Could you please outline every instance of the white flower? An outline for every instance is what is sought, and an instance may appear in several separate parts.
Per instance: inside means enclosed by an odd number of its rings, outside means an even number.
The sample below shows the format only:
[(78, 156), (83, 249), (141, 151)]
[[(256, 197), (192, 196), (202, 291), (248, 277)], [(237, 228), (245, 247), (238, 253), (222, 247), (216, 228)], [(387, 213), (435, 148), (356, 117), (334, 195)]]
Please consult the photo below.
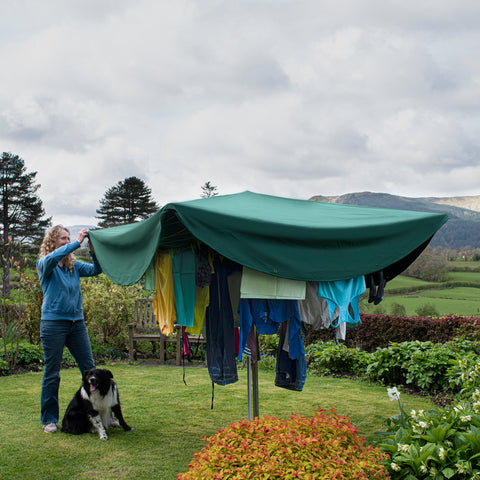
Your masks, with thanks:
[(398, 443), (397, 446), (398, 451), (404, 453), (408, 453), (409, 451), (409, 445), (407, 444), (402, 444)]
[(472, 419), (471, 415), (464, 415), (466, 416), (461, 416), (460, 419), (461, 421), (466, 423), (471, 421)]
[(390, 401), (399, 400), (400, 394), (400, 393), (397, 388), (398, 387), (394, 387), (392, 388), (387, 388), (387, 391)]
[(425, 430), (426, 429), (428, 428), (428, 424), (426, 422), (420, 421), (418, 424), (421, 428)]
[(442, 447), (440, 447), (439, 450), (439, 457), (441, 460), (445, 460), (446, 458), (446, 452), (444, 448)]
[(391, 468), (393, 471), (397, 471), (397, 472), (401, 470), (401, 467), (397, 464), (393, 462), (391, 464)]
[(423, 462), (419, 468), (420, 473), (425, 474), (428, 472), (428, 468), (427, 467)]

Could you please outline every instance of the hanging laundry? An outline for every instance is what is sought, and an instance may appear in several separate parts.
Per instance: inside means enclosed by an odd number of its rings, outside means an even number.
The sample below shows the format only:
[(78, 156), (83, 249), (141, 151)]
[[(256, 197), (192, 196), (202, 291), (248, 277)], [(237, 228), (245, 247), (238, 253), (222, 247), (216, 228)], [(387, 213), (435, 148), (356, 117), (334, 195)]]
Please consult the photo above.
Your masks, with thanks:
[[(305, 299), (297, 301), (301, 320), (306, 323), (311, 325), (316, 330), (323, 328), (330, 328), (330, 318), (327, 301), (323, 298), (318, 296), (318, 282), (312, 282), (308, 281), (306, 285), (306, 292)], [(338, 317), (338, 309), (335, 312), (336, 317)]]
[(213, 270), (213, 261), (207, 249), (201, 249), (195, 253), (195, 268), (196, 272), (195, 277), (195, 294), (194, 317), (194, 326), (185, 328), (188, 334), (200, 335), (203, 329), (206, 311), (210, 301), (209, 290), (209, 286), (211, 282)]
[(240, 294), (241, 298), (274, 299), (293, 299), (291, 300), (305, 299), (306, 282), (288, 279), (274, 276), (245, 267), (243, 267)]
[[(327, 301), (323, 298), (318, 296), (318, 282), (312, 282), (308, 281), (306, 285), (306, 293), (305, 300), (298, 300), (298, 306), (301, 320), (306, 323), (312, 326), (314, 330), (318, 330), (322, 328), (331, 328), (330, 316)], [(338, 340), (345, 340), (346, 336), (346, 332), (345, 323), (339, 323), (335, 329), (335, 338)], [(335, 308), (332, 319), (332, 324), (337, 324), (337, 320), (339, 316), (339, 309)]]
[(230, 262), (226, 260), (223, 261), (219, 260), (214, 262), (214, 272), (210, 286), (210, 303), (206, 312), (206, 349), (207, 365), (212, 382), (222, 385), (226, 385), (238, 381), (237, 367), (235, 356), (235, 337), (232, 308), (228, 286), (228, 276), (232, 268)]
[(186, 332), (195, 335), (201, 335), (203, 327), (205, 318), (206, 310), (209, 304), (209, 288), (207, 287), (201, 288), (196, 285), (195, 290), (194, 320), (194, 327), (186, 327)]
[(154, 256), (151, 261), (144, 275), (145, 289), (151, 291), (155, 291), (156, 287), (155, 261), (155, 256)]
[(173, 333), (176, 317), (175, 302), (172, 267), (172, 257), (167, 251), (158, 251), (155, 256), (156, 295), (153, 301), (154, 312), (160, 327), (161, 333), (168, 336)]
[(369, 290), (369, 295), (368, 302), (377, 305), (383, 300), (384, 290), (386, 285), (386, 281), (384, 275), (383, 270), (365, 276), (366, 286)]
[[(364, 276), (352, 279), (328, 282), (319, 282), (318, 289), (318, 296), (326, 299), (329, 311), (331, 326), (335, 327), (343, 322), (354, 323), (359, 323), (360, 319), (358, 302), (361, 295), (366, 289)], [(338, 306), (339, 316), (334, 324), (333, 313)], [(349, 307), (352, 309), (353, 316), (351, 315)]]
[(290, 356), (294, 359), (303, 354), (304, 350), (303, 341), (300, 336), (301, 322), (297, 302), (293, 300), (253, 299), (241, 299), (239, 305), (241, 322), (240, 337), (240, 346), (238, 358), (240, 361), (248, 339), (249, 333), (255, 323), (259, 334), (272, 334), (277, 333), (280, 324), (290, 319), (289, 337), (288, 339)]
[[(307, 373), (306, 357), (304, 353), (293, 359), (291, 357), (284, 347), (287, 338), (287, 333), (290, 329), (291, 324), (285, 323), (281, 325), (279, 335), (279, 342), (277, 350), (276, 369), (275, 385), (279, 387), (297, 391), (302, 391), (306, 379)], [(301, 338), (302, 342), (303, 345), (303, 338)]]
[(208, 250), (202, 249), (196, 252), (195, 261), (195, 266), (196, 272), (195, 281), (197, 286), (201, 288), (205, 287), (210, 285), (213, 271), (212, 261), (209, 255)]
[(195, 299), (196, 274), (195, 265), (195, 255), (192, 249), (173, 253), (172, 265), (174, 288), (176, 312), (177, 314), (177, 324), (188, 327), (194, 327)]

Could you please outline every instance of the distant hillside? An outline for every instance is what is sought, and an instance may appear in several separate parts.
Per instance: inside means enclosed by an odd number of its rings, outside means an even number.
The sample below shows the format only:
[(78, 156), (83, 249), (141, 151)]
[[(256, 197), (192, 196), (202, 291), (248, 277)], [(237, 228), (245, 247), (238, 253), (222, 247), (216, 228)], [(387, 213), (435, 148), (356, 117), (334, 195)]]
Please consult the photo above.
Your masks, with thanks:
[(480, 212), (480, 195), (476, 196), (471, 196), (449, 197), (429, 197), (424, 199), (440, 204), (445, 204), (475, 211)]
[[(319, 195), (309, 198), (313, 201), (316, 201), (364, 206), (436, 213), (445, 213), (449, 216), (449, 220), (437, 233), (432, 240), (431, 245), (451, 249), (460, 248), (468, 246), (480, 249), (480, 212), (473, 209), (462, 208), (451, 204), (448, 198), (414, 198), (398, 196), (382, 193), (360, 192), (358, 193), (351, 193), (339, 196), (323, 196)], [(457, 199), (471, 199), (470, 205), (476, 205), (475, 199), (480, 200), (480, 197), (451, 197)], [(455, 199), (450, 201), (455, 204)]]

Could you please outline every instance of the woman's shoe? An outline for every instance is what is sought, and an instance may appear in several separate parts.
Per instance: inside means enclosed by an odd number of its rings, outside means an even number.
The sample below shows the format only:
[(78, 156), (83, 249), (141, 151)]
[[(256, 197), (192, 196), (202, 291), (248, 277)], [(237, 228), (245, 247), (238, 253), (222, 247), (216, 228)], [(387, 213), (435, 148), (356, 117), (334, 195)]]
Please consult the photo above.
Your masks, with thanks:
[(57, 431), (57, 425), (54, 423), (49, 423), (47, 424), (46, 424), (42, 427), (44, 432), (49, 433), (56, 433)]

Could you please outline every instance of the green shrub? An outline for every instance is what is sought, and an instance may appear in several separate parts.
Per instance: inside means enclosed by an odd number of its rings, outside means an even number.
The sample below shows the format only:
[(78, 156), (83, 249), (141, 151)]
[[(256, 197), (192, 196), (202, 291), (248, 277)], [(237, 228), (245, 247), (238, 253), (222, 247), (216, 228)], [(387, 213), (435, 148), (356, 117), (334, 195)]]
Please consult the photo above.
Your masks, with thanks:
[(279, 337), (275, 334), (276, 335), (259, 335), (259, 346), (261, 355), (265, 355), (276, 356), (279, 341)]
[(292, 414), (287, 420), (266, 416), (249, 421), (233, 423), (213, 436), (205, 439), (207, 443), (203, 450), (195, 454), (187, 472), (178, 474), (177, 480), (219, 479), (289, 479), (300, 478), (305, 480), (324, 479), (388, 479), (384, 463), (386, 457), (376, 448), (364, 445), (364, 440), (358, 436), (358, 430), (347, 418), (336, 414), (333, 410), (329, 412), (320, 409), (311, 419)]
[(258, 363), (259, 368), (263, 369), (264, 370), (268, 370), (272, 371), (276, 369), (276, 357), (275, 357), (271, 355), (263, 355)]
[(103, 274), (82, 282), (82, 291), (85, 322), (91, 338), (92, 348), (102, 354), (106, 352), (110, 355), (114, 352), (120, 353), (128, 351), (128, 324), (134, 320), (134, 307), (136, 298), (145, 297), (146, 293), (138, 284), (127, 287), (116, 285)]
[(453, 362), (451, 367), (447, 371), (446, 375), (449, 381), (450, 388), (459, 392), (459, 398), (469, 398), (475, 390), (480, 388), (480, 356), (473, 352), (468, 353), (460, 356)]
[(393, 343), (387, 348), (378, 348), (372, 355), (367, 370), (368, 377), (373, 381), (379, 381), (387, 385), (395, 385), (406, 384), (407, 364), (414, 354), (430, 349), (435, 345), (431, 342), (426, 342), (412, 341), (414, 342)]
[(412, 411), (405, 421), (405, 427), (400, 427), (397, 419), (390, 420), (390, 426), (394, 426), (398, 429), (387, 436), (385, 441), (379, 444), (380, 448), (391, 457), (387, 464), (392, 479), (418, 480), (427, 479), (441, 480), (448, 479), (456, 480), (480, 478), (480, 392), (476, 391), (470, 403), (465, 401), (447, 410), (433, 410), (429, 412), (419, 411)]
[(0, 376), (3, 376), (8, 375), (9, 371), (10, 373), (9, 365), (4, 359), (0, 357)]
[(25, 281), (23, 284), (23, 290), (25, 305), (24, 313), (21, 319), (21, 332), (23, 337), (28, 339), (32, 344), (40, 344), (40, 330), (41, 314), (43, 298), (43, 294), (38, 275), (36, 272), (25, 277)]
[(415, 311), (415, 312), (417, 316), (434, 317), (438, 317), (439, 313), (436, 308), (433, 304), (426, 303), (419, 306)]
[(423, 391), (428, 393), (443, 392), (449, 389), (450, 384), (447, 373), (454, 363), (457, 357), (457, 353), (450, 348), (448, 344), (442, 345), (436, 344), (425, 350), (420, 349), (412, 354), (412, 357), (405, 363), (406, 373), (406, 383), (418, 388)]
[[(30, 344), (25, 341), (21, 341), (18, 346), (18, 349), (16, 365), (24, 368), (27, 367), (32, 367), (41, 365), (43, 361), (43, 353), (40, 346)], [(2, 342), (0, 342), (0, 359), (5, 361), (5, 357)]]
[(392, 315), (403, 316), (407, 315), (406, 314), (406, 310), (405, 306), (399, 303), (395, 302), (392, 302), (390, 310)]
[(309, 370), (315, 373), (323, 375), (336, 374), (359, 374), (365, 372), (369, 361), (369, 354), (353, 348), (349, 348), (342, 344), (337, 344), (333, 342), (317, 342), (316, 344), (312, 344), (305, 347), (305, 351)]

